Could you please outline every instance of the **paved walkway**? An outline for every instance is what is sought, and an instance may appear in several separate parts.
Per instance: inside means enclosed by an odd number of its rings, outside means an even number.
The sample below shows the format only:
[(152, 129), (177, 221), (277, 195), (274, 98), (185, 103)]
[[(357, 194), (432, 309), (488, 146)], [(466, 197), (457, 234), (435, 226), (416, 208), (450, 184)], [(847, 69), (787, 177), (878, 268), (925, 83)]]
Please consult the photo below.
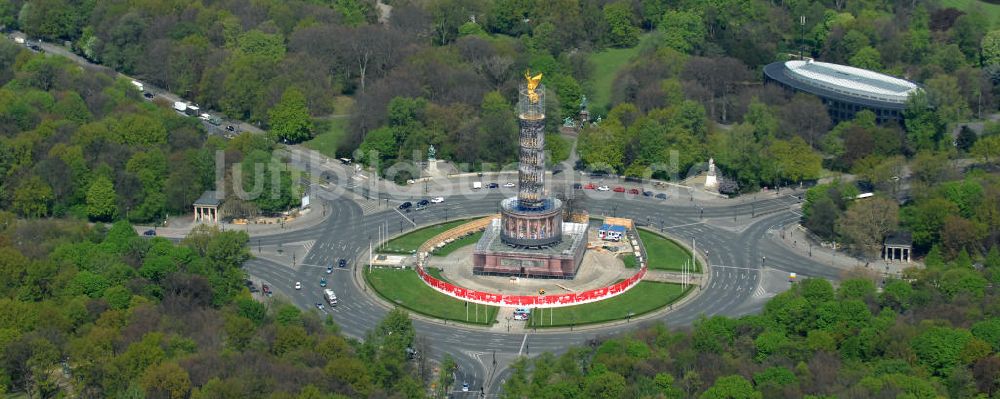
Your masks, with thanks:
[(809, 235), (804, 227), (796, 223), (792, 223), (777, 231), (772, 232), (771, 239), (791, 250), (812, 258), (819, 262), (847, 271), (860, 269), (883, 275), (899, 276), (904, 269), (912, 267), (922, 268), (923, 264), (919, 262), (887, 262), (880, 260), (868, 262), (851, 256), (839, 248), (835, 250), (831, 247), (815, 241)]
[[(243, 224), (221, 223), (215, 224), (222, 230), (234, 230), (245, 231), (252, 236), (262, 236), (312, 227), (321, 223), (327, 218), (321, 204), (318, 209), (307, 209), (294, 218), (287, 220), (283, 223), (263, 224)], [(168, 219), (166, 226), (132, 225), (139, 234), (151, 229), (155, 229), (156, 235), (168, 238), (185, 238), (193, 228), (201, 224), (194, 222), (193, 215), (186, 215), (181, 217), (175, 217)]]

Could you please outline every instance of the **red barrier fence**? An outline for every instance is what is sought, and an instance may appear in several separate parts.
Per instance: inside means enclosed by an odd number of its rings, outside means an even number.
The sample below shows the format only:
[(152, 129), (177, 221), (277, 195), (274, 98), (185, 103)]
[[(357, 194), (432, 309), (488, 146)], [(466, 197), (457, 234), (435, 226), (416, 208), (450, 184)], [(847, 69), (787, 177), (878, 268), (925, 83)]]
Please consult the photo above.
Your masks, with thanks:
[(422, 280), (432, 288), (442, 293), (461, 300), (488, 305), (524, 307), (549, 308), (577, 305), (607, 299), (625, 292), (640, 282), (647, 271), (647, 267), (642, 267), (636, 274), (629, 278), (613, 285), (578, 293), (574, 293), (547, 295), (504, 295), (467, 289), (437, 279), (424, 271), (422, 267), (418, 266), (417, 271)]

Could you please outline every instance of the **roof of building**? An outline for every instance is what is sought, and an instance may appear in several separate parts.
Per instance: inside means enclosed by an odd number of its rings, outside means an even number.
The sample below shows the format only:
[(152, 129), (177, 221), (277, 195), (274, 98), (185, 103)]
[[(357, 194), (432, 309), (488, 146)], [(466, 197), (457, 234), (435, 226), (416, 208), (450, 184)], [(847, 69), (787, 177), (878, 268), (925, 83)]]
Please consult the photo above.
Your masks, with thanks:
[(611, 231), (616, 232), (623, 233), (627, 232), (625, 226), (606, 224), (602, 224), (599, 229), (599, 231)]
[(767, 76), (782, 83), (820, 96), (877, 107), (890, 108), (903, 108), (909, 96), (921, 89), (913, 82), (872, 71), (848, 66), (822, 62), (794, 60), (783, 62), (777, 62), (767, 65), (764, 71)]
[(884, 242), (885, 245), (900, 246), (912, 246), (912, 236), (910, 232), (902, 231), (894, 232), (887, 236)]
[(194, 203), (193, 205), (206, 206), (216, 206), (220, 205), (222, 201), (221, 198), (218, 198), (218, 192), (210, 190), (204, 192)]

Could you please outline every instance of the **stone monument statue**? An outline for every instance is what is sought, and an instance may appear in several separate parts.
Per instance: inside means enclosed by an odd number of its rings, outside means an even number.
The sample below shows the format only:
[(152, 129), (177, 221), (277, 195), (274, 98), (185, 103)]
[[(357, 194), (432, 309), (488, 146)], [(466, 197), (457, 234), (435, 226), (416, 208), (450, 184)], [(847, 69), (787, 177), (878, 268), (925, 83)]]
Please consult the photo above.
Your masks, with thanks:
[(436, 150), (434, 146), (431, 144), (428, 150), (427, 167), (427, 171), (432, 175), (437, 174), (437, 169)]
[(704, 187), (707, 190), (713, 190), (713, 191), (718, 189), (718, 181), (716, 173), (716, 168), (714, 162), (714, 158), (710, 158), (709, 163), (708, 171), (705, 182)]
[(432, 145), (431, 144), (428, 150), (428, 161), (431, 161), (436, 160), (436, 150), (434, 146)]

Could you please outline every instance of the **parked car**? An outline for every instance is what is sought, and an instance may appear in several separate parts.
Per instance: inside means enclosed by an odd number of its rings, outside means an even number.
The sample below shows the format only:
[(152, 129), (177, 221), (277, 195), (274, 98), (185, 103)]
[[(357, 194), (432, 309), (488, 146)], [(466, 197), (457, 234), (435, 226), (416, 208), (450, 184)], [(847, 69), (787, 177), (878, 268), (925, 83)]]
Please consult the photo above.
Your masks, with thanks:
[(649, 191), (647, 190), (642, 192), (642, 195), (647, 197), (651, 197), (655, 194), (651, 191)]
[(425, 209), (426, 209), (426, 205), (421, 205), (419, 204), (414, 207), (415, 212), (416, 211), (419, 211)]
[(143, 97), (147, 99), (151, 100), (156, 96), (152, 93), (147, 91), (143, 93)]
[(268, 284), (262, 284), (262, 292), (265, 294), (269, 295), (272, 293)]
[(226, 128), (227, 131), (234, 132), (236, 131), (236, 128), (232, 125), (227, 125)]
[(27, 44), (26, 47), (35, 52), (42, 52), (43, 50), (39, 45), (35, 44)]
[(321, 278), (320, 281), (320, 287), (325, 287), (327, 286), (327, 282), (326, 278)]
[(400, 204), (398, 208), (402, 210), (410, 208), (413, 204), (411, 202), (407, 201)]
[(508, 182), (503, 185), (503, 186), (507, 188), (510, 188), (515, 187), (515, 183), (511, 182)]
[(296, 281), (294, 285), (295, 290), (301, 290), (301, 282)]
[(429, 200), (425, 199), (421, 200), (416, 204), (419, 206), (425, 206), (429, 204), (430, 202)]
[(342, 258), (338, 260), (338, 266), (341, 268), (345, 268), (347, 267), (347, 263), (345, 259)]
[(591, 190), (596, 189), (596, 185), (592, 183), (588, 183), (582, 188)]
[(635, 188), (629, 189), (629, 194), (638, 195), (640, 194), (640, 190)]
[(148, 229), (150, 230), (146, 230), (143, 234), (145, 236), (156, 236), (156, 231), (153, 229)]
[(598, 189), (596, 190), (601, 191), (608, 191), (611, 189), (606, 185), (602, 185), (596, 188)]
[(620, 186), (616, 186), (613, 190), (613, 191), (618, 193), (622, 193), (626, 192), (626, 189), (624, 187)]
[(467, 382), (463, 382), (462, 387), (462, 392), (469, 392), (469, 383)]
[(499, 188), (499, 184), (497, 183), (489, 183), (488, 188), (493, 189)]
[(326, 272), (327, 274), (331, 274), (333, 269), (333, 266), (331, 265), (329, 266), (327, 266)]
[(321, 311), (325, 309), (325, 307), (322, 302), (319, 302), (314, 305)]
[(655, 195), (655, 198), (663, 200), (665, 200), (667, 199), (667, 195), (663, 193), (660, 193)]
[(429, 201), (432, 203), (441, 203), (445, 200), (444, 199), (443, 197), (436, 197), (432, 199)]
[(578, 190), (583, 188), (583, 185), (579, 183), (574, 183), (573, 185), (573, 189), (577, 189)]

